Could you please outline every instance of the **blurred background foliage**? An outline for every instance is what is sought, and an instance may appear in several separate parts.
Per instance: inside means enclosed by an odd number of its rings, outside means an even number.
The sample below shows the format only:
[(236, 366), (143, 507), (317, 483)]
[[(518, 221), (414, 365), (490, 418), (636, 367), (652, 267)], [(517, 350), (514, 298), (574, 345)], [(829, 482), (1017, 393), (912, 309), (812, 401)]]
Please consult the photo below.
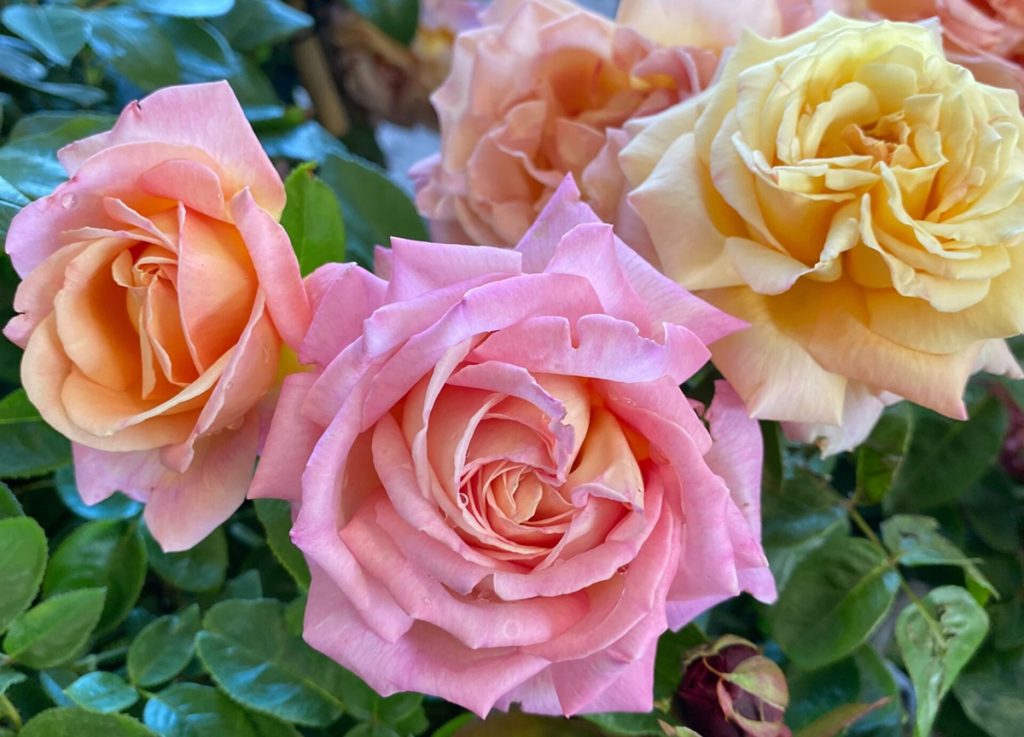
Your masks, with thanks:
[[(904, 404), (890, 409), (865, 446), (823, 462), (815, 448), (786, 443), (776, 425), (765, 423), (764, 539), (782, 594), (773, 608), (742, 597), (722, 605), (660, 641), (655, 678), (656, 710), (648, 715), (605, 714), (565, 721), (512, 713), (481, 721), (448, 703), (410, 693), (381, 699), (352, 674), (307, 647), (299, 636), (309, 571), (288, 538), (289, 512), (284, 502), (247, 503), (230, 521), (190, 552), (164, 555), (146, 532), (137, 503), (120, 495), (91, 508), (77, 494), (67, 441), (46, 426), (19, 388), (19, 350), (0, 342), (0, 737), (197, 737), (210, 734), (249, 737), (560, 735), (687, 735), (675, 697), (685, 652), (724, 634), (736, 634), (757, 643), (785, 671), (791, 695), (786, 721), (796, 737), (925, 737), (1020, 737), (1024, 728), (1024, 386), (982, 378), (970, 387), (971, 420), (961, 424)], [(422, 27), (418, 0), (81, 0), (77, 2), (5, 2), (0, 11), (0, 240), (17, 210), (64, 180), (54, 152), (68, 142), (107, 129), (124, 104), (168, 84), (229, 79), (261, 140), (287, 181), (289, 202), (282, 221), (292, 238), (305, 274), (326, 261), (346, 258), (370, 265), (373, 247), (393, 235), (425, 238), (402, 173), (419, 150), (433, 142), (428, 94), (445, 76), (452, 30)], [(10, 318), (17, 277), (5, 256), (0, 259), (0, 322)], [(691, 396), (707, 396), (715, 375), (708, 369), (686, 387)]]

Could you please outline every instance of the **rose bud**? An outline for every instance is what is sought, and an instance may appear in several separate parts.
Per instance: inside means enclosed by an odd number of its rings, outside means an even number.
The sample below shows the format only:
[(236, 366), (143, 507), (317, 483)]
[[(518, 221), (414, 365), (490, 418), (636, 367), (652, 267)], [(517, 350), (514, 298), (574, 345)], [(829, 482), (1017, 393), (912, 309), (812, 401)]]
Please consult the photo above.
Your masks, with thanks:
[(684, 675), (676, 694), (676, 708), (684, 723), (705, 737), (788, 737), (791, 733), (782, 721), (789, 697), (785, 676), (777, 664), (763, 655), (755, 645), (739, 637), (727, 635), (712, 644), (695, 651), (684, 662)]

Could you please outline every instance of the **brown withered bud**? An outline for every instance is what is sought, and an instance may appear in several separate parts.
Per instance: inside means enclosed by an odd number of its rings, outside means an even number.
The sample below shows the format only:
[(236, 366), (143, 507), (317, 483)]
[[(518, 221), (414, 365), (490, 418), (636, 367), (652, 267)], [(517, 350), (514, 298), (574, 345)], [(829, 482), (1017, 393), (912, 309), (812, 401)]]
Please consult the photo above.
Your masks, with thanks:
[(787, 682), (779, 666), (763, 655), (755, 645), (741, 638), (727, 635), (715, 642), (690, 653), (684, 663), (684, 674), (673, 704), (683, 722), (704, 737), (790, 737), (791, 733), (782, 721), (789, 698)]

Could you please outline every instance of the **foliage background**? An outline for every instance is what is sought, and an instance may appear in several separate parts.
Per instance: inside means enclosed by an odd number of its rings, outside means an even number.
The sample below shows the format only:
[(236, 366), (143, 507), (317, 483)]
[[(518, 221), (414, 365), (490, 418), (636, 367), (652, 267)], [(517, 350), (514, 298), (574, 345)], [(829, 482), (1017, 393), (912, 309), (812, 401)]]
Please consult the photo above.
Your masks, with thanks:
[[(671, 711), (685, 650), (726, 632), (748, 637), (785, 668), (792, 695), (786, 721), (798, 737), (937, 735), (949, 737), (1019, 737), (1024, 719), (1024, 387), (982, 377), (969, 388), (970, 421), (960, 424), (906, 404), (891, 408), (864, 447), (823, 463), (814, 448), (786, 444), (775, 424), (765, 423), (764, 539), (782, 594), (774, 608), (741, 596), (660, 641), (656, 673), (656, 711), (649, 715), (612, 714), (566, 720), (499, 714), (483, 723), (452, 704), (410, 693), (382, 699), (350, 673), (305, 646), (299, 634), (309, 571), (286, 535), (291, 518), (284, 502), (249, 503), (192, 552), (163, 554), (142, 525), (139, 504), (121, 496), (87, 508), (76, 493), (68, 443), (42, 422), (19, 388), (19, 350), (0, 340), (0, 737), (106, 737), (230, 735), (241, 737), (583, 735), (687, 734)], [(382, 85), (398, 73), (372, 50), (337, 48), (337, 14), (376, 26), (400, 49), (415, 40), (417, 0), (317, 0), (299, 9), (278, 0), (81, 0), (77, 2), (5, 3), (0, 12), (0, 240), (19, 207), (47, 193), (65, 178), (54, 152), (65, 143), (108, 128), (125, 103), (165, 85), (227, 78), (266, 148), (287, 178), (289, 205), (283, 218), (306, 274), (324, 261), (351, 258), (369, 266), (373, 246), (393, 235), (424, 238), (425, 230), (405, 192), (380, 167), (388, 163), (374, 135), (387, 112), (352, 97), (338, 57), (378, 66)], [(17, 276), (5, 256), (0, 259), (0, 321), (9, 320)], [(709, 369), (686, 388), (694, 397), (706, 396), (715, 377)], [(324, 111), (339, 102), (343, 120)]]

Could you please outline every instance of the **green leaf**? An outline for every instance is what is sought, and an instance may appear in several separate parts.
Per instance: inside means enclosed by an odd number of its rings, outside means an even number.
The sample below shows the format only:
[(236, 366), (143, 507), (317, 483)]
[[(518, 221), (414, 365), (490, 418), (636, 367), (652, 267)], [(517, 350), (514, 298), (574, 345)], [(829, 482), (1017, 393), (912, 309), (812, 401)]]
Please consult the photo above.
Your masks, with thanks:
[(81, 51), (89, 37), (91, 29), (86, 14), (74, 6), (46, 5), (26, 5), (21, 4), (5, 7), (0, 18), (5, 26), (34, 46), (45, 56), (55, 63), (64, 66), (69, 66), (76, 55)]
[(32, 404), (23, 388), (19, 388), (0, 399), (0, 426), (30, 422), (41, 422), (42, 419), (38, 411)]
[(133, 683), (148, 688), (169, 680), (177, 675), (186, 667), (193, 657), (195, 636), (199, 630), (199, 606), (194, 604), (178, 613), (162, 617), (150, 623), (134, 639), (128, 651), (127, 666), (129, 677)]
[(259, 499), (254, 502), (258, 517), (266, 532), (269, 546), (278, 560), (303, 590), (308, 590), (310, 583), (310, 571), (302, 553), (291, 541), (289, 534), (292, 523), (290, 503), (281, 500)]
[(143, 716), (146, 725), (162, 737), (202, 737), (206, 735), (230, 737), (299, 737), (299, 733), (289, 725), (264, 715), (248, 712), (212, 687), (189, 683), (174, 685), (151, 698), (146, 705)]
[(778, 423), (770, 421), (762, 421), (760, 425), (764, 446), (764, 457), (762, 475), (762, 496), (781, 493), (785, 475), (785, 439)]
[(114, 117), (106, 114), (41, 112), (21, 118), (12, 131), (9, 140), (0, 150), (0, 176), (30, 198), (38, 198), (49, 194), (58, 185), (67, 179), (67, 174), (56, 158), (57, 151), (66, 144), (108, 129), (114, 121)]
[(4, 482), (0, 481), (0, 520), (10, 518), (23, 516), (24, 512), (16, 497), (10, 489)]
[(665, 733), (659, 724), (660, 718), (654, 713), (643, 713), (613, 712), (612, 713), (590, 714), (583, 717), (589, 721), (600, 726), (605, 733), (616, 736), (623, 735), (627, 736), (640, 735), (655, 737), (664, 737)]
[(212, 533), (194, 547), (186, 551), (174, 553), (166, 553), (161, 550), (158, 543), (147, 532), (144, 536), (150, 565), (161, 578), (183, 591), (206, 591), (218, 588), (223, 584), (227, 567), (227, 543), (223, 528), (216, 528)]
[(413, 204), (405, 193), (378, 169), (353, 157), (333, 153), (326, 157), (321, 167), (320, 176), (335, 192), (341, 204), (346, 230), (346, 249), (350, 257), (365, 265), (372, 265), (374, 246), (389, 246), (391, 236), (417, 240), (430, 240), (427, 231)]
[(235, 0), (130, 0), (127, 4), (144, 11), (160, 15), (190, 18), (205, 18), (221, 16), (229, 12), (235, 6)]
[(0, 695), (5, 694), (8, 688), (14, 685), (25, 681), (27, 677), (23, 674), (10, 668), (0, 667)]
[(255, 569), (251, 569), (228, 581), (224, 587), (220, 600), (233, 599), (258, 599), (263, 598), (263, 593), (261, 577), (259, 571)]
[(75, 481), (73, 466), (65, 466), (57, 471), (54, 478), (54, 485), (61, 500), (69, 510), (79, 517), (89, 520), (124, 520), (134, 518), (142, 511), (143, 505), (119, 492), (116, 492), (103, 501), (93, 505), (86, 504), (79, 494)]
[(687, 651), (707, 643), (708, 639), (697, 624), (690, 623), (677, 632), (668, 631), (661, 636), (658, 641), (655, 663), (654, 684), (654, 698), (657, 700), (671, 698), (682, 679), (684, 657)]
[(417, 29), (419, 17), (419, 0), (351, 0), (350, 6), (369, 20), (386, 34), (403, 45), (407, 45), (412, 41)]
[(90, 16), (93, 26), (93, 34), (89, 44), (97, 55), (128, 80), (147, 92), (176, 83), (180, 75), (180, 70), (173, 45), (153, 18), (145, 15), (130, 7), (116, 6), (91, 11)]
[(281, 224), (288, 234), (300, 265), (301, 275), (306, 276), (320, 266), (333, 261), (340, 262), (344, 260), (345, 231), (338, 200), (331, 189), (313, 174), (314, 163), (309, 163), (297, 167), (286, 180), (287, 203), (281, 218)]
[(315, 161), (321, 164), (331, 153), (347, 154), (345, 146), (318, 123), (314, 121), (307, 121), (292, 128), (271, 131), (261, 134), (261, 141), (268, 155), (272, 157), (286, 158), (295, 161)]
[(28, 422), (7, 425), (0, 434), (0, 477), (11, 478), (22, 478), (43, 475), (69, 463), (71, 459), (70, 443), (67, 439), (42, 422)]
[(146, 551), (137, 524), (110, 520), (100, 520), (87, 523), (78, 528), (61, 543), (52, 557), (45, 576), (43, 588), (46, 597), (87, 587), (106, 588), (106, 601), (96, 630), (101, 633), (113, 629), (126, 617), (138, 598), (144, 582), (146, 570)]
[(24, 206), (29, 203), (29, 199), (26, 197), (9, 182), (4, 178), (0, 176), (0, 239), (4, 239), (12, 219), (20, 210)]
[(857, 703), (843, 705), (816, 720), (796, 733), (794, 737), (835, 737), (846, 732), (846, 730), (866, 715), (884, 706), (890, 701), (887, 697), (874, 702), (865, 704)]
[(76, 708), (53, 708), (39, 714), (29, 721), (19, 733), (19, 737), (153, 737), (152, 733), (136, 720), (124, 715), (116, 714), (99, 714)]
[(66, 662), (76, 656), (88, 639), (99, 621), (103, 608), (105, 593), (103, 589), (82, 589), (50, 598), (17, 617), (10, 626), (3, 643), (4, 650), (14, 661), (36, 669), (50, 668)]
[(959, 500), (965, 516), (975, 534), (987, 545), (998, 551), (1015, 554), (1020, 546), (1020, 525), (1024, 516), (1024, 508), (1014, 500), (1014, 483), (1001, 468), (993, 468)]
[(34, 519), (27, 517), (14, 517), (0, 520), (0, 603), (0, 632), (4, 631), (11, 622), (29, 606), (37, 594), (46, 564), (47, 556), (47, 541), (43, 530)]
[(814, 550), (795, 569), (789, 582), (769, 616), (772, 632), (784, 652), (802, 668), (813, 669), (837, 660), (852, 652), (867, 638), (889, 610), (899, 583), (899, 576), (880, 549), (868, 541), (858, 538), (840, 538)]
[(929, 735), (941, 701), (952, 685), (959, 673), (984, 640), (989, 624), (987, 614), (965, 589), (953, 585), (933, 589), (924, 599), (923, 604), (928, 613), (927, 617), (917, 604), (911, 603), (900, 613), (895, 630), (897, 643), (902, 657), (915, 688), (917, 708), (914, 737), (925, 737)]
[(236, 2), (231, 11), (214, 22), (233, 47), (241, 51), (250, 51), (260, 46), (276, 43), (286, 40), (297, 33), (313, 26), (313, 20), (311, 16), (292, 7), (280, 0), (246, 0), (242, 2)]
[(987, 396), (974, 407), (970, 419), (965, 422), (954, 421), (918, 407), (913, 407), (913, 431), (909, 449), (884, 503), (887, 513), (925, 510), (953, 502), (982, 477), (995, 461), (1002, 444), (1008, 421), (1006, 409), (996, 397)]
[(207, 612), (196, 642), (199, 657), (219, 687), (236, 701), (254, 710), (294, 723), (310, 726), (328, 726), (341, 716), (344, 705), (339, 695), (354, 676), (304, 643), (301, 638), (288, 632), (284, 618), (284, 605), (275, 600), (237, 600), (218, 603)]
[(114, 673), (103, 671), (95, 671), (80, 677), (63, 691), (76, 704), (87, 710), (102, 713), (120, 712), (130, 707), (139, 699), (139, 693), (122, 678)]
[(42, 80), (46, 75), (47, 71), (45, 66), (30, 55), (31, 46), (19, 42), (13, 43), (16, 39), (0, 35), (0, 76), (21, 83), (33, 80)]
[(878, 504), (888, 491), (894, 478), (899, 472), (910, 446), (913, 416), (908, 402), (902, 402), (885, 411), (868, 438), (856, 451), (856, 484), (855, 499), (858, 504)]
[(1021, 727), (1024, 722), (1024, 699), (1020, 698), (1024, 690), (1024, 647), (999, 653), (990, 649), (972, 660), (954, 683), (953, 688), (956, 697), (969, 719), (994, 737), (1020, 737)]
[(895, 515), (881, 523), (882, 540), (903, 566), (956, 566), (964, 570), (967, 581), (983, 589), (989, 594), (998, 596), (996, 589), (982, 573), (974, 561), (966, 557), (963, 552), (941, 535), (939, 522), (931, 517), (916, 515)]
[(784, 590), (796, 566), (810, 553), (828, 541), (846, 536), (849, 531), (849, 520), (838, 495), (826, 482), (806, 471), (797, 468), (793, 477), (783, 482), (780, 493), (763, 494), (763, 544), (779, 589)]

